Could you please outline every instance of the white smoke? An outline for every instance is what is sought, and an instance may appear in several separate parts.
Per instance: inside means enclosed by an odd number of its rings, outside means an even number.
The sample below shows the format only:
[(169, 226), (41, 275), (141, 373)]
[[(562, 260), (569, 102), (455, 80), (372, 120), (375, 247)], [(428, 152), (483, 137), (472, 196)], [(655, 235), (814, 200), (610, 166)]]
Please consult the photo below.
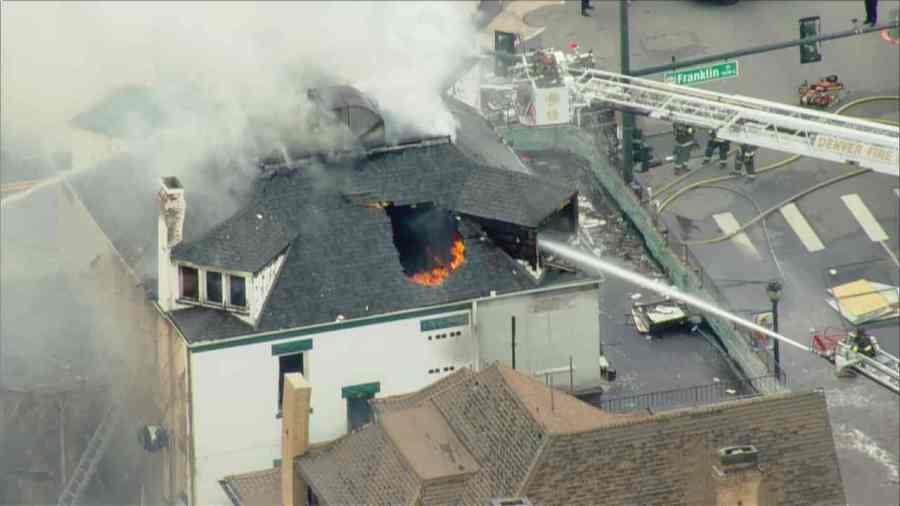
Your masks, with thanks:
[[(40, 145), (48, 153), (66, 148), (65, 124), (122, 86), (148, 86), (162, 103), (167, 122), (167, 136), (129, 147), (145, 155), (149, 172), (183, 175), (191, 166), (215, 153), (220, 160), (247, 162), (263, 150), (275, 150), (284, 143), (334, 141), (314, 138), (299, 119), (309, 112), (305, 90), (320, 84), (360, 83), (380, 104), (395, 128), (414, 128), (429, 134), (451, 134), (455, 124), (438, 96), (451, 73), (475, 48), (476, 33), (473, 22), (477, 2), (332, 2), (213, 3), (203, 2), (2, 3), (2, 131)], [(17, 148), (4, 142), (5, 151)]]

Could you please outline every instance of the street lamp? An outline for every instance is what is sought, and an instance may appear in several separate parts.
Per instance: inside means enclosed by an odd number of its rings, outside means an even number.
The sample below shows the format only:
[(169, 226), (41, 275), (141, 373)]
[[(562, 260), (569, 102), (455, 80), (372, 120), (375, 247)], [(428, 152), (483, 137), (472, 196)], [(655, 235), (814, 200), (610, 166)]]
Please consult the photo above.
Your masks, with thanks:
[[(782, 291), (782, 284), (776, 280), (768, 282), (766, 289), (767, 295), (772, 304), (773, 330), (777, 334), (779, 330), (778, 325), (778, 303), (781, 297)], [(774, 360), (776, 377), (779, 381), (781, 378), (781, 374), (779, 340), (775, 338), (773, 346)]]

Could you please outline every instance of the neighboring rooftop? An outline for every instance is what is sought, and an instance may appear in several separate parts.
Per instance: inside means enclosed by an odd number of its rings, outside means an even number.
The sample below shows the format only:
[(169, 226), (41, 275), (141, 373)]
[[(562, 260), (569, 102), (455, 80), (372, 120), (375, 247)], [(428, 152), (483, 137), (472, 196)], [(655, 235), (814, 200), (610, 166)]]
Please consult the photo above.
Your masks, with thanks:
[(245, 506), (272, 506), (281, 505), (280, 469), (276, 467), (267, 470), (226, 477), (220, 482), (226, 493), (233, 503)]
[(493, 497), (528, 497), (533, 504), (592, 505), (602, 496), (606, 504), (715, 504), (718, 484), (713, 465), (721, 470), (720, 448), (755, 446), (757, 463), (750, 468), (761, 479), (759, 504), (846, 505), (823, 391), (781, 394), (653, 415), (638, 413), (628, 415), (604, 413), (517, 371), (496, 364), (475, 374), (465, 368), (416, 393), (372, 400), (376, 421), (296, 460), (297, 471), (322, 504), (444, 504), (449, 497), (463, 504), (486, 504)]

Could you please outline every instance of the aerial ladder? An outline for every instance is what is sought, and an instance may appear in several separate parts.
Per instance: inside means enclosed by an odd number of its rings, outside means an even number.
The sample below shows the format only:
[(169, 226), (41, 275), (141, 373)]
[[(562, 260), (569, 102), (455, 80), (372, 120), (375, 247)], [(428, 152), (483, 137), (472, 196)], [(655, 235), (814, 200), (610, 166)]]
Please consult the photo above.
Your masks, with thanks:
[(842, 376), (854, 373), (858, 373), (887, 388), (895, 393), (900, 395), (900, 359), (883, 350), (875, 337), (871, 337), (872, 355), (868, 355), (855, 347), (852, 335), (830, 334), (827, 328), (819, 334), (813, 328), (811, 341), (813, 351), (833, 364), (837, 374)]
[(120, 410), (114, 405), (108, 410), (98, 426), (81, 456), (75, 470), (70, 477), (57, 502), (57, 506), (72, 506), (78, 503), (96, 471), (99, 463), (103, 457), (120, 419)]
[(522, 53), (511, 70), (513, 81), (535, 81), (535, 53), (545, 61), (551, 54), (562, 85), (571, 92), (573, 109), (588, 107), (593, 103), (601, 103), (654, 118), (714, 130), (719, 137), (733, 142), (757, 146), (807, 157), (861, 166), (889, 175), (900, 176), (900, 128), (863, 119), (803, 108), (766, 100), (719, 93), (619, 74), (583, 65), (584, 56), (556, 50), (542, 50)]

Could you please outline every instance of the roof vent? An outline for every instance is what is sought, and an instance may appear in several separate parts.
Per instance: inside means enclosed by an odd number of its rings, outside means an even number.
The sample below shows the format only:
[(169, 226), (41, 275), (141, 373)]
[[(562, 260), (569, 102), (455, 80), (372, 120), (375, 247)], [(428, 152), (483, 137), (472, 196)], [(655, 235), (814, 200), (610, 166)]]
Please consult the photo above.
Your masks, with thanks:
[(335, 86), (318, 89), (312, 89), (308, 91), (308, 97), (321, 107), (333, 113), (337, 120), (347, 126), (358, 141), (367, 149), (378, 147), (385, 145), (385, 122), (375, 101), (352, 86)]
[(525, 497), (518, 498), (495, 498), (491, 499), (489, 505), (492, 506), (532, 506), (532, 503)]
[(743, 467), (750, 466), (754, 466), (758, 464), (758, 453), (756, 448), (750, 444), (745, 446), (739, 446), (725, 447), (718, 450), (720, 464), (725, 468), (736, 466)]

